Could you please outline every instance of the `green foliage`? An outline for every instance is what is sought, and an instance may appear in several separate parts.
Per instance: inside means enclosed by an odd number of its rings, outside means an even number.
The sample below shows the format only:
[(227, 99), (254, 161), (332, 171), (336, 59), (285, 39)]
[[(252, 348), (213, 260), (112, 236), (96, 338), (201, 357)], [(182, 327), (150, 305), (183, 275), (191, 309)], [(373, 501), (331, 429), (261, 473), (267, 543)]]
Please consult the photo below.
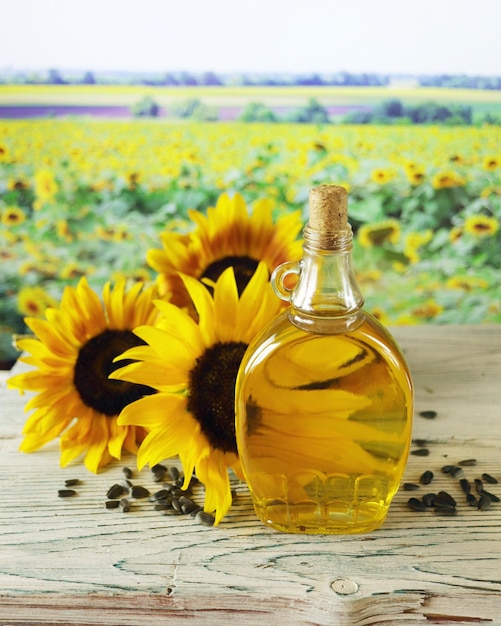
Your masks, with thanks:
[(302, 123), (325, 124), (330, 123), (329, 115), (326, 109), (314, 98), (310, 98), (308, 102), (305, 106), (298, 108), (287, 115), (286, 120), (291, 123)]
[(172, 105), (170, 111), (173, 117), (185, 119), (193, 119), (199, 121), (217, 121), (218, 117), (218, 113), (216, 109), (205, 104), (199, 99), (187, 99)]
[(146, 96), (131, 107), (131, 113), (133, 117), (154, 117), (158, 116), (159, 112), (159, 107), (157, 103), (150, 96)]
[(260, 102), (249, 102), (237, 119), (243, 122), (256, 122), (273, 123), (279, 120), (273, 111)]

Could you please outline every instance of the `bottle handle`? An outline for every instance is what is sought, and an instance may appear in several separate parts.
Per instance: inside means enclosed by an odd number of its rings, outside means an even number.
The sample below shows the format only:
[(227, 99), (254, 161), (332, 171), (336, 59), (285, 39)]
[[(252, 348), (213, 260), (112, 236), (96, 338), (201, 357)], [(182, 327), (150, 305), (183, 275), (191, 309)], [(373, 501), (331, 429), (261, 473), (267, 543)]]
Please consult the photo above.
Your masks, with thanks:
[(271, 284), (277, 296), (283, 300), (290, 302), (292, 293), (298, 280), (294, 280), (294, 286), (292, 287), (287, 286), (287, 278), (291, 276), (298, 276), (300, 272), (300, 266), (298, 262), (285, 262), (275, 268), (271, 276)]

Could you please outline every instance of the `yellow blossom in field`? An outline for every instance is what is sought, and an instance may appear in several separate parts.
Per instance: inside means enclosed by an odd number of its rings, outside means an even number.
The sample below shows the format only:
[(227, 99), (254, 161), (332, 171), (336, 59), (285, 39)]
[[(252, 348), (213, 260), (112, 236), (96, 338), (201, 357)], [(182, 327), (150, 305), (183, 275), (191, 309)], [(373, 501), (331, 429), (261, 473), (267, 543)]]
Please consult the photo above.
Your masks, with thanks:
[(6, 144), (0, 143), (0, 163), (8, 163), (10, 160), (10, 152)]
[(450, 230), (449, 235), (449, 240), (453, 243), (454, 243), (460, 239), (464, 234), (464, 228), (461, 226), (455, 226)]
[(52, 172), (46, 169), (38, 170), (35, 175), (35, 194), (40, 201), (48, 201), (52, 199), (58, 191), (59, 187)]
[(426, 231), (408, 233), (405, 238), (404, 253), (411, 263), (417, 263), (420, 258), (417, 252), (422, 246), (430, 242), (433, 236), (433, 233), (431, 229), (424, 230)]
[(56, 231), (59, 237), (69, 242), (73, 240), (73, 236), (69, 227), (67, 220), (58, 220), (56, 223)]
[(376, 183), (380, 185), (384, 185), (390, 181), (395, 177), (395, 173), (391, 170), (386, 168), (377, 168), (371, 171), (371, 180)]
[(23, 287), (18, 293), (17, 304), (18, 311), (22, 314), (32, 317), (39, 317), (43, 315), (48, 306), (56, 306), (56, 301), (40, 286), (30, 287)]
[(444, 170), (434, 175), (432, 179), (432, 186), (436, 189), (442, 189), (463, 186), (465, 182), (463, 178), (458, 174), (452, 170)]
[(60, 272), (60, 278), (64, 279), (64, 280), (80, 278), (89, 274), (87, 268), (83, 269), (75, 262), (71, 261), (63, 266)]
[(422, 319), (432, 319), (436, 317), (444, 311), (444, 307), (438, 303), (434, 299), (430, 299), (421, 305), (412, 309), (412, 314), (416, 317)]
[(369, 311), (373, 317), (375, 317), (378, 321), (384, 325), (386, 325), (389, 323), (389, 319), (385, 311), (380, 307), (376, 306)]
[(485, 156), (483, 159), (483, 164), (482, 162), (483, 169), (489, 171), (493, 171), (499, 167), (500, 167), (501, 163), (501, 157), (491, 156)]
[(21, 207), (15, 206), (6, 206), (1, 212), (1, 223), (7, 226), (17, 226), (21, 224), (26, 220), (26, 216), (24, 212)]
[(473, 276), (466, 276), (456, 276), (449, 278), (446, 282), (446, 286), (448, 289), (461, 290), (469, 292), (475, 289), (487, 289), (489, 285), (488, 281), (482, 278)]
[(416, 186), (422, 184), (425, 180), (425, 173), (423, 169), (410, 168), (406, 168), (405, 171), (407, 178), (411, 185)]
[(9, 191), (22, 191), (26, 190), (30, 188), (29, 182), (24, 179), (20, 177), (14, 178), (9, 178), (7, 182), (7, 187)]
[(493, 217), (482, 215), (474, 215), (466, 218), (464, 226), (464, 230), (477, 238), (482, 238), (494, 235), (499, 229), (499, 221)]
[(359, 244), (364, 248), (368, 248), (376, 246), (380, 246), (388, 242), (393, 244), (397, 244), (400, 238), (400, 226), (399, 221), (392, 219), (372, 224), (366, 224), (360, 227), (357, 235)]

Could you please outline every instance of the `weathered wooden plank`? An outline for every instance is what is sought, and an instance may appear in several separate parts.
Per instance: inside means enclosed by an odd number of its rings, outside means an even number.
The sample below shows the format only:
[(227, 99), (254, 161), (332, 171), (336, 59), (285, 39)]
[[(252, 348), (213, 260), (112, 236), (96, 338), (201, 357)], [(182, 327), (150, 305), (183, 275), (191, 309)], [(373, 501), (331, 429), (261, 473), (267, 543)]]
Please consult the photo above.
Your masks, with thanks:
[[(411, 366), (416, 388), (416, 411), (435, 409), (436, 419), (415, 416), (414, 437), (429, 449), (428, 457), (411, 455), (404, 480), (415, 482), (426, 468), (434, 472), (433, 482), (416, 492), (398, 492), (383, 528), (370, 534), (349, 536), (308, 536), (280, 534), (263, 526), (255, 517), (245, 484), (234, 483), (239, 495), (227, 518), (216, 528), (203, 527), (190, 517), (163, 516), (146, 500), (138, 501), (130, 513), (104, 509), (105, 493), (111, 484), (122, 478), (121, 466), (134, 464), (130, 456), (94, 477), (78, 464), (60, 470), (56, 442), (29, 456), (18, 452), (24, 398), (0, 388), (0, 624), (157, 624), (191, 619), (200, 624), (228, 621), (246, 624), (272, 623), (278, 619), (290, 624), (446, 624), (469, 623), (501, 624), (501, 502), (482, 512), (467, 505), (457, 480), (440, 471), (441, 466), (476, 457), (478, 465), (462, 469), (471, 481), (485, 471), (501, 479), (501, 388), (501, 327), (408, 327), (394, 330)], [(416, 513), (405, 505), (410, 496), (444, 489), (458, 500), (458, 515), (444, 518), (430, 511)], [(56, 494), (66, 478), (81, 478), (75, 498), (61, 499)], [(133, 479), (153, 490), (158, 488), (147, 469)], [(485, 485), (487, 489), (501, 496), (501, 485)]]

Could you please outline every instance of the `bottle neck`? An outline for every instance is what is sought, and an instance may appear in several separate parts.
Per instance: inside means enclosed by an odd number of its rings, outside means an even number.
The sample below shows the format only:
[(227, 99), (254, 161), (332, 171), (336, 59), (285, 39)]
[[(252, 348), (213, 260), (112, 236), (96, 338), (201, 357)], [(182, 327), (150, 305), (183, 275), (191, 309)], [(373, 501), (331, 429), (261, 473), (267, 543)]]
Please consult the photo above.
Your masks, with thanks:
[(299, 264), (298, 281), (291, 293), (289, 318), (292, 323), (306, 330), (317, 333), (334, 332), (338, 328), (343, 331), (361, 324), (361, 311), (364, 301), (353, 271), (351, 255), (352, 247), (352, 231), (349, 225), (347, 229), (330, 233), (314, 231), (307, 225), (304, 230), (303, 257)]

